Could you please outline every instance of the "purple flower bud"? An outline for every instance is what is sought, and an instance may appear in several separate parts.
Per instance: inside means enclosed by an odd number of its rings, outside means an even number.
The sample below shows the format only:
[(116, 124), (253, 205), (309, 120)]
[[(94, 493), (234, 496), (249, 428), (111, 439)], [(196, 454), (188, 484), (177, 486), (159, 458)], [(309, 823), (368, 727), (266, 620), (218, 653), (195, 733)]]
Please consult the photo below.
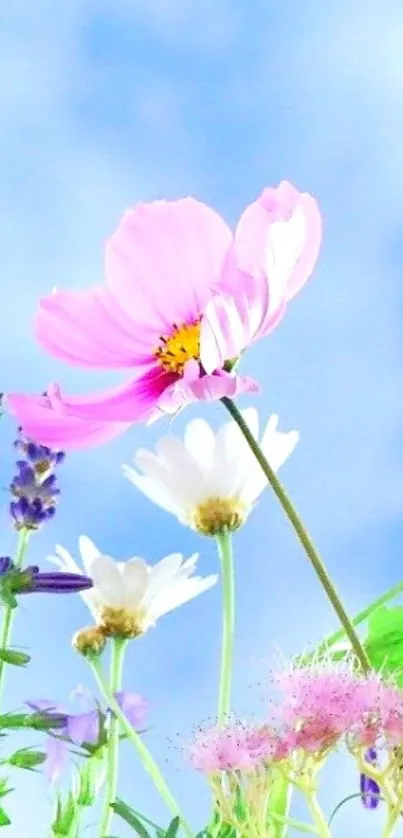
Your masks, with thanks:
[(2, 556), (4, 557), (0, 557), (0, 576), (3, 575), (13, 567), (13, 562), (11, 558), (10, 557)]
[(92, 587), (93, 583), (91, 579), (81, 574), (66, 573), (58, 572), (49, 572), (41, 573), (37, 567), (25, 568), (20, 577), (24, 576), (24, 582), (20, 589), (15, 593), (53, 593), (57, 594), (62, 593), (75, 593)]
[[(379, 806), (380, 792), (380, 788), (376, 781), (364, 773), (360, 774), (360, 788), (362, 804), (366, 808), (371, 809), (375, 809)], [(378, 759), (376, 750), (374, 748), (370, 748), (366, 751), (365, 758), (367, 762), (376, 766), (378, 765)]]

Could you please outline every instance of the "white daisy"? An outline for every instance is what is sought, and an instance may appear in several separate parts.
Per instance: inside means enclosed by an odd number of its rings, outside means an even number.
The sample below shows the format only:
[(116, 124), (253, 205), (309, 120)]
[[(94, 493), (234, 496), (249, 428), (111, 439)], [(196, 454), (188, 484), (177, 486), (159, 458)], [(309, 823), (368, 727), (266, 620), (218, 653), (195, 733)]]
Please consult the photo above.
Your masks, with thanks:
[(63, 546), (56, 545), (56, 555), (47, 558), (62, 569), (87, 575), (95, 582), (93, 588), (82, 593), (82, 597), (88, 606), (97, 624), (101, 626), (104, 636), (119, 636), (134, 637), (145, 632), (149, 627), (154, 626), (158, 618), (197, 596), (214, 585), (217, 580), (217, 574), (203, 578), (193, 575), (199, 554), (195, 554), (185, 561), (182, 555), (177, 553), (165, 557), (152, 567), (148, 566), (142, 558), (135, 557), (123, 562), (115, 560), (99, 551), (89, 537), (83, 535), (78, 538), (83, 567), (79, 566), (75, 560)]
[[(163, 508), (175, 515), (181, 522), (206, 535), (213, 535), (225, 529), (235, 530), (244, 523), (259, 496), (267, 484), (267, 479), (235, 421), (228, 422), (215, 433), (204, 419), (194, 419), (187, 424), (183, 440), (173, 436), (162, 437), (157, 444), (155, 453), (145, 449), (137, 450), (133, 462), (142, 473), (127, 465), (123, 466), (124, 475), (149, 498)], [(272, 414), (265, 428), (260, 445), (273, 470), (277, 471), (294, 449), (299, 439), (297, 431), (282, 433), (277, 430), (278, 417)], [(259, 433), (259, 419), (257, 411), (252, 407), (241, 412), (256, 440)]]

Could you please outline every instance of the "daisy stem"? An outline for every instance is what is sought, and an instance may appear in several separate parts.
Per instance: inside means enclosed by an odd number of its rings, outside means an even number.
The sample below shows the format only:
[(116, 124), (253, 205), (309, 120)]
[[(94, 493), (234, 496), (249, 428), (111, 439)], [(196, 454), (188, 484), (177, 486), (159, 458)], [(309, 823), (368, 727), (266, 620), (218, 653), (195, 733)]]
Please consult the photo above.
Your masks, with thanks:
[(261, 467), (278, 499), (311, 563), (333, 608), (337, 615), (340, 622), (343, 627), (364, 673), (370, 672), (371, 667), (370, 662), (351, 621), (345, 609), (321, 558), (289, 497), (264, 455), (240, 412), (232, 400), (225, 397), (222, 402), (239, 427)]
[[(110, 726), (107, 745), (107, 764), (106, 793), (100, 827), (99, 836), (102, 838), (109, 835), (113, 814), (112, 804), (116, 801), (118, 780), (119, 742), (119, 722), (115, 715), (111, 715)], [(112, 645), (110, 669), (109, 688), (112, 695), (121, 689), (124, 655), (128, 640), (116, 637)]]
[(193, 838), (193, 833), (183, 816), (164, 779), (160, 770), (141, 738), (129, 722), (119, 706), (107, 683), (102, 670), (99, 659), (95, 658), (92, 659), (88, 658), (88, 662), (93, 672), (96, 681), (101, 692), (104, 697), (107, 704), (113, 712), (119, 722), (127, 737), (136, 749), (145, 770), (151, 777), (162, 798), (173, 816), (180, 818), (184, 829), (189, 838)]
[[(16, 609), (8, 605), (4, 608), (0, 639), (0, 651), (2, 652), (7, 649), (10, 642), (12, 629), (14, 620), (14, 613)], [(20, 531), (16, 554), (14, 561), (14, 567), (18, 569), (21, 567), (27, 549), (30, 533), (30, 529), (22, 528)], [(6, 663), (1, 657), (0, 660), (0, 704), (3, 697)]]
[(222, 645), (221, 656), (221, 667), (218, 706), (218, 717), (220, 722), (224, 721), (230, 710), (232, 670), (233, 666), (234, 630), (235, 612), (235, 595), (232, 541), (230, 533), (223, 532), (216, 535), (216, 540), (222, 573), (223, 607)]

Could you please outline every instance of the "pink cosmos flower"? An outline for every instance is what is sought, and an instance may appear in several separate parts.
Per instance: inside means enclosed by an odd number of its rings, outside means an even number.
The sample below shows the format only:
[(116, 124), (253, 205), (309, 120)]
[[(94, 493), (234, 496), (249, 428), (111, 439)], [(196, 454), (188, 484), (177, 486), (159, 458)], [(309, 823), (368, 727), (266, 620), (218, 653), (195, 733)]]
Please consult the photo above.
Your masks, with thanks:
[(195, 769), (207, 774), (237, 770), (250, 771), (273, 757), (276, 749), (276, 734), (264, 728), (255, 728), (238, 722), (226, 727), (213, 726), (200, 731), (188, 751), (189, 760)]
[(300, 290), (314, 268), (320, 246), (321, 224), (317, 204), (309, 194), (299, 192), (285, 181), (276, 188), (265, 189), (259, 199), (247, 207), (240, 219), (234, 235), (216, 211), (192, 198), (141, 204), (126, 213), (106, 247), (106, 287), (76, 292), (58, 291), (42, 299), (36, 322), (36, 337), (48, 352), (69, 363), (93, 369), (130, 369), (131, 379), (108, 391), (84, 397), (65, 397), (56, 384), (49, 387), (46, 396), (8, 395), (8, 402), (27, 435), (42, 443), (67, 449), (99, 443), (118, 435), (135, 421), (148, 421), (166, 413), (175, 412), (194, 400), (215, 400), (259, 389), (255, 382), (234, 372), (233, 363), (251, 342), (269, 333), (280, 322), (289, 300)]

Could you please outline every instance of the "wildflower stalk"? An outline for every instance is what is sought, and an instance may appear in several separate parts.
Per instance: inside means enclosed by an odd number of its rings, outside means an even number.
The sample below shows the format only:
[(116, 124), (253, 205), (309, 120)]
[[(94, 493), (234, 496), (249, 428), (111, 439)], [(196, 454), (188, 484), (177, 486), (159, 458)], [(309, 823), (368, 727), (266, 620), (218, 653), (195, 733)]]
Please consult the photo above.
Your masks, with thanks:
[[(119, 752), (119, 722), (115, 714), (111, 715), (110, 726), (108, 734), (107, 751), (106, 759), (107, 763), (106, 792), (103, 811), (100, 826), (99, 837), (102, 838), (109, 834), (113, 815), (112, 805), (115, 801), (117, 796)], [(109, 686), (110, 693), (113, 695), (121, 689), (124, 658), (127, 643), (127, 639), (115, 638), (112, 645)]]
[[(14, 612), (16, 609), (7, 604), (4, 609), (0, 640), (0, 648), (1, 652), (7, 649), (10, 642), (12, 629), (14, 620)], [(22, 565), (27, 548), (30, 534), (30, 530), (26, 528), (22, 528), (19, 533), (19, 537), (16, 554), (14, 561), (14, 567), (19, 569)], [(0, 662), (0, 704), (2, 699), (4, 687), (6, 662), (1, 657)]]
[(230, 710), (232, 672), (233, 664), (234, 631), (235, 613), (235, 592), (232, 541), (230, 532), (223, 532), (216, 535), (217, 546), (221, 565), (223, 598), (223, 617), (221, 663), (218, 709), (219, 722), (224, 722)]
[(329, 576), (320, 556), (290, 499), (264, 455), (240, 412), (232, 400), (225, 397), (222, 402), (239, 427), (261, 467), (269, 482), (305, 551), (340, 622), (344, 629), (364, 673), (370, 672), (371, 667), (370, 662), (351, 621)]
[(332, 838), (332, 834), (330, 829), (316, 796), (316, 792), (311, 792), (307, 794), (307, 802), (308, 808), (312, 816), (312, 818), (317, 829), (317, 835), (321, 838)]
[[(279, 501), (312, 565), (333, 608), (334, 609), (364, 673), (369, 672), (371, 668), (369, 660), (351, 621), (330, 578), (318, 552), (285, 490), (270, 465), (250, 430), (241, 413), (231, 399), (225, 397), (221, 401), (237, 424), (261, 467)], [(275, 795), (270, 794), (268, 811), (286, 817), (290, 814), (291, 795), (288, 779), (279, 777)], [(284, 838), (284, 825), (279, 825), (275, 838)]]
[(183, 816), (167, 785), (159, 768), (139, 735), (134, 729), (127, 719), (109, 688), (103, 673), (99, 659), (95, 658), (87, 658), (99, 688), (108, 706), (112, 711), (120, 724), (126, 735), (135, 748), (146, 771), (150, 776), (171, 814), (175, 817), (179, 817), (182, 823), (184, 829), (189, 838), (193, 838), (193, 833)]

